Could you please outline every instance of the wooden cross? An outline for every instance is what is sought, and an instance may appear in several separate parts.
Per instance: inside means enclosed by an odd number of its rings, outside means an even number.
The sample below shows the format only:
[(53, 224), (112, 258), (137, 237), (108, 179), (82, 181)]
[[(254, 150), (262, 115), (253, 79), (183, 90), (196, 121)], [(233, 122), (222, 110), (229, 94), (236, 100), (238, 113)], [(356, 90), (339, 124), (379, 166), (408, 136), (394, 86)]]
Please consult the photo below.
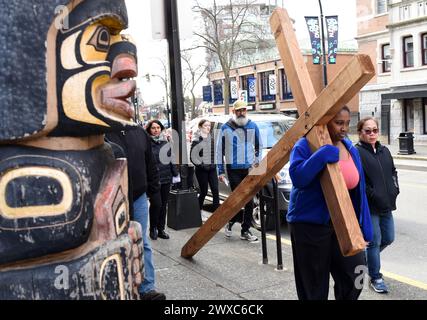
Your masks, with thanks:
[[(295, 100), (300, 116), (296, 122), (274, 146), (260, 164), (261, 170), (255, 169), (242, 181), (234, 191), (182, 248), (181, 256), (185, 258), (191, 258), (267, 183), (271, 180), (278, 171), (288, 162), (291, 149), (301, 136), (306, 135), (311, 148), (315, 150), (325, 144), (332, 144), (326, 125), (341, 109), (375, 74), (374, 67), (369, 56), (365, 55), (356, 55), (341, 71), (330, 84), (317, 96), (314, 89), (294, 32), (292, 23), (285, 9), (279, 8), (272, 13), (270, 22), (276, 41)], [(360, 252), (366, 247), (349, 194), (338, 164), (328, 164), (321, 176), (321, 184), (333, 224), (343, 255), (350, 256)]]

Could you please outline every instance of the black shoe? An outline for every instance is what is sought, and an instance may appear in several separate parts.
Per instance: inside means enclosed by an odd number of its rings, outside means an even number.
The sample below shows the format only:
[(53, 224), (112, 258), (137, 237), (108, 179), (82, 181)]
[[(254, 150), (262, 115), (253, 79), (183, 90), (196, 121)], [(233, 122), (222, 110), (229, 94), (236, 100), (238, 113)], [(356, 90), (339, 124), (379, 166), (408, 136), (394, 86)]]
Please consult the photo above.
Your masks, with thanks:
[(151, 290), (145, 293), (140, 293), (140, 300), (166, 300), (166, 298), (165, 294), (158, 292), (154, 290)]
[(149, 235), (152, 240), (157, 240), (158, 236), (158, 234), (157, 229), (150, 229), (150, 231)]
[(158, 237), (164, 239), (168, 239), (170, 238), (168, 234), (163, 230), (159, 230), (158, 233)]

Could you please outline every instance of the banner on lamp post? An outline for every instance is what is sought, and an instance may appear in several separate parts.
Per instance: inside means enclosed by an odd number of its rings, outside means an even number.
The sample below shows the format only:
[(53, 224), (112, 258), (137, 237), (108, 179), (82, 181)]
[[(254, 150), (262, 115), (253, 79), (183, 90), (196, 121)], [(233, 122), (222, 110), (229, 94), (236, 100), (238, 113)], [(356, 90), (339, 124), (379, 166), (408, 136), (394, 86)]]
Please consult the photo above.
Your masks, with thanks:
[(320, 64), (321, 54), (321, 41), (320, 30), (319, 19), (318, 17), (314, 17), (306, 16), (305, 18), (308, 29), (310, 36), (311, 45), (312, 49), (313, 64)]
[(208, 85), (209, 86), (203, 86), (203, 101), (208, 102), (212, 102), (212, 86)]
[(328, 58), (329, 64), (334, 64), (336, 63), (336, 59), (338, 47), (338, 16), (327, 16), (326, 19), (326, 23), (328, 38)]

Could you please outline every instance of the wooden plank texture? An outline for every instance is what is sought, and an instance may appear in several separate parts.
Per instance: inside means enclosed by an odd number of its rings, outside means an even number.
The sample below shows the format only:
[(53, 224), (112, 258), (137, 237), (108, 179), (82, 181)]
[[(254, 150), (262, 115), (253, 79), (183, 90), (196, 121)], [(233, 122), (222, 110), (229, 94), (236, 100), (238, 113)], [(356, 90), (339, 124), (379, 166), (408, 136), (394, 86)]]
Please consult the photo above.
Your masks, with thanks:
[[(352, 98), (351, 93), (356, 92), (362, 88), (369, 80), (373, 75), (373, 67), (371, 61), (364, 56), (356, 56), (340, 73), (322, 93), (315, 100), (305, 113), (298, 119), (294, 125), (270, 151), (267, 155), (261, 162), (256, 176), (251, 170), (251, 175), (247, 176), (237, 188), (211, 216), (204, 224), (189, 240), (182, 249), (181, 256), (185, 258), (192, 258), (258, 191), (289, 161), (290, 151), (298, 139), (306, 134), (320, 121), (329, 114), (336, 114), (341, 108), (343, 103), (347, 102)], [(351, 73), (351, 77), (345, 81), (342, 81), (342, 77)]]
[[(334, 227), (343, 255), (350, 256), (362, 251), (366, 246), (351, 200), (338, 164), (328, 164), (321, 176), (321, 184)], [(282, 61), (297, 103), (299, 113), (303, 114), (308, 106), (314, 101), (316, 95), (305, 63), (294, 32), (292, 28), (292, 23), (285, 9), (278, 8), (274, 11), (270, 20)], [(323, 145), (332, 143), (326, 125), (336, 114), (336, 110), (332, 108), (322, 120), (306, 137), (313, 152)], [(328, 93), (341, 97), (341, 106), (348, 102), (360, 88), (356, 85), (347, 93), (340, 91), (340, 87), (333, 91), (328, 90)], [(340, 73), (338, 83), (344, 84), (352, 79), (352, 72), (357, 71), (352, 60), (346, 73)], [(365, 59), (369, 66), (369, 57), (362, 56), (358, 59)], [(366, 78), (359, 80), (364, 83)]]

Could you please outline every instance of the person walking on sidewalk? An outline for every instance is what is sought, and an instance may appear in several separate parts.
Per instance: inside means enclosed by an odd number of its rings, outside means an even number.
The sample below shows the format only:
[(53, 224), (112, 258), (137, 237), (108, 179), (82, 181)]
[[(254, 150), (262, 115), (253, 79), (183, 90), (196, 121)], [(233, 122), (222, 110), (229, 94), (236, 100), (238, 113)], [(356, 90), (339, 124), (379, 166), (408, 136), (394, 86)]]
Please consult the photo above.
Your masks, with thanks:
[(105, 138), (111, 145), (116, 158), (126, 157), (128, 166), (128, 195), (131, 218), (141, 224), (142, 230), (144, 269), (144, 279), (139, 288), (140, 300), (165, 300), (166, 298), (164, 294), (155, 290), (155, 271), (152, 256), (152, 250), (148, 234), (148, 222), (149, 216), (147, 194), (149, 197), (158, 192), (160, 187), (158, 170), (155, 161), (151, 148), (150, 139), (148, 135), (142, 127), (138, 126), (133, 130), (108, 133)]
[(373, 239), (368, 246), (367, 251), (367, 259), (369, 274), (371, 281), (371, 287), (378, 293), (387, 293), (388, 289), (380, 272), (381, 265), (380, 258), (380, 252), (393, 242), (395, 236), (394, 223), (392, 211), (396, 209), (396, 198), (399, 193), (399, 189), (397, 173), (390, 151), (378, 141), (379, 132), (377, 119), (371, 117), (367, 117), (359, 121), (357, 127), (360, 141), (356, 145), (360, 154), (366, 178), (366, 190), (373, 226)]
[(153, 120), (147, 123), (146, 129), (151, 138), (151, 144), (153, 152), (159, 172), (161, 186), (159, 191), (150, 198), (150, 236), (152, 240), (157, 240), (158, 237), (164, 239), (169, 239), (170, 237), (165, 231), (167, 208), (168, 199), (173, 177), (178, 177), (179, 174), (175, 166), (172, 162), (172, 151), (170, 141), (170, 136), (165, 131), (163, 124), (158, 120)]
[(195, 172), (200, 189), (200, 192), (198, 200), (200, 209), (202, 209), (204, 201), (208, 191), (208, 185), (209, 183), (213, 198), (213, 212), (219, 207), (219, 200), (218, 179), (215, 162), (215, 144), (214, 137), (211, 133), (211, 122), (203, 118), (198, 125), (198, 129), (193, 138), (190, 151), (190, 157), (191, 161), (195, 166)]
[[(250, 169), (258, 166), (260, 159), (261, 141), (259, 129), (257, 125), (247, 117), (247, 104), (241, 100), (237, 100), (233, 105), (233, 117), (221, 127), (216, 150), (217, 156), (218, 180), (224, 183), (226, 182), (225, 171), (226, 169), (230, 185), (233, 192), (248, 174)], [(251, 233), (250, 229), (251, 223), (251, 217), (253, 213), (254, 204), (251, 199), (245, 206), (241, 226), (241, 240), (258, 241), (257, 237)], [(231, 237), (233, 224), (239, 219), (239, 213), (225, 226), (225, 233), (226, 237)], [(224, 164), (224, 157), (225, 159), (225, 167)]]
[(293, 183), (287, 217), (290, 229), (296, 286), (299, 300), (328, 300), (330, 273), (335, 281), (334, 292), (336, 300), (357, 300), (364, 286), (357, 286), (360, 266), (366, 266), (365, 253), (361, 252), (351, 257), (344, 257), (341, 252), (322, 189), (320, 181), (320, 174), (328, 163), (338, 163), (340, 167), (356, 213), (365, 242), (372, 241), (372, 227), (365, 189), (364, 173), (358, 151), (346, 137), (350, 122), (350, 110), (345, 106), (327, 125), (333, 145), (324, 145), (314, 152), (311, 151), (308, 141), (304, 136), (295, 145), (291, 153), (289, 172)]

